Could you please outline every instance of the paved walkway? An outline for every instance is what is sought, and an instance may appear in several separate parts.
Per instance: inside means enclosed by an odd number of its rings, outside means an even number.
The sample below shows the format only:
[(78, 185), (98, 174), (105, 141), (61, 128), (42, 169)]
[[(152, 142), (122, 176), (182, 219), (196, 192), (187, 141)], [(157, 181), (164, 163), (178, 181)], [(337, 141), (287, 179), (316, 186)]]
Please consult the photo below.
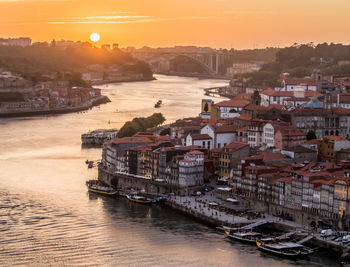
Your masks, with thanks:
[(216, 203), (220, 205), (221, 200), (217, 199), (213, 194), (207, 193), (206, 195), (197, 197), (189, 196), (171, 196), (168, 200), (188, 209), (192, 211), (200, 214), (204, 216), (218, 220), (226, 224), (233, 224), (244, 223), (244, 224), (256, 222), (258, 220), (249, 220), (246, 218), (232, 215), (222, 211), (218, 210), (208, 203)]

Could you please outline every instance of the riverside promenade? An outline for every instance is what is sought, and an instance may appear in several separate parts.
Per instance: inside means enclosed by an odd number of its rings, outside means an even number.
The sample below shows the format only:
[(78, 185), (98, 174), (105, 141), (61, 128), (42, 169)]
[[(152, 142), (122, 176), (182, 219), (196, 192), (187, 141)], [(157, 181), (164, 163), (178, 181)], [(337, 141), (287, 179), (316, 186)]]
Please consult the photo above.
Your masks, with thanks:
[(198, 219), (207, 223), (215, 226), (219, 226), (223, 225), (230, 226), (236, 225), (238, 226), (245, 225), (257, 222), (259, 219), (248, 219), (244, 217), (236, 216), (223, 211), (218, 210), (217, 208), (222, 202), (216, 198), (213, 193), (208, 193), (202, 196), (171, 196), (166, 200), (166, 204), (171, 207), (182, 212), (190, 215)]

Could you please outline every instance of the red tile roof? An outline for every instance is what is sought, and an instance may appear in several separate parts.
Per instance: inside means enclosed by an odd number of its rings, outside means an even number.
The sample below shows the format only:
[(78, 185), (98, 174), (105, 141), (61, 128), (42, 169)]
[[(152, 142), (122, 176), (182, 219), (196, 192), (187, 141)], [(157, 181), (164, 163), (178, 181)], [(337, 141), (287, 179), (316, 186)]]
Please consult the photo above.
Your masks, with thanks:
[(315, 86), (316, 84), (316, 82), (314, 78), (291, 78), (287, 77), (283, 79), (286, 85), (298, 85), (305, 84), (311, 86)]
[(233, 142), (229, 144), (224, 147), (225, 150), (226, 148), (232, 150), (232, 152), (236, 151), (248, 146), (249, 148), (249, 145), (245, 143)]
[(217, 134), (220, 133), (234, 133), (236, 131), (236, 127), (232, 125), (223, 125), (221, 126), (215, 126), (215, 131)]
[(124, 137), (122, 138), (115, 139), (111, 142), (114, 144), (131, 143), (150, 143), (153, 141), (149, 138), (145, 137)]
[(269, 96), (274, 96), (287, 97), (291, 97), (293, 96), (293, 92), (291, 91), (276, 91), (273, 89), (268, 89), (263, 91), (259, 94), (263, 94)]
[(237, 95), (231, 100), (251, 100), (252, 94), (248, 93), (242, 93)]
[(333, 135), (329, 135), (331, 136), (327, 136), (323, 138), (333, 141), (347, 141), (347, 140), (346, 138)]
[(215, 106), (220, 107), (231, 107), (233, 108), (238, 107), (242, 108), (250, 103), (249, 101), (245, 100), (226, 100), (228, 101), (223, 101), (216, 104), (215, 105)]

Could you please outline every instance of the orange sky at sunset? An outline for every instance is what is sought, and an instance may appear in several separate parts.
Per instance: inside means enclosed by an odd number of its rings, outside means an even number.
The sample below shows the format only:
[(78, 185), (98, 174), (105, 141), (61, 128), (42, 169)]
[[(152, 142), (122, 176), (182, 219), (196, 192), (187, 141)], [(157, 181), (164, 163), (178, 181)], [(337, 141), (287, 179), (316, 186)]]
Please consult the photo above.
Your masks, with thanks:
[(30, 37), (35, 41), (50, 41), (54, 38), (58, 40), (63, 39), (88, 41), (92, 32), (100, 33), (101, 39), (98, 44), (109, 43), (119, 43), (121, 47), (130, 46), (139, 47), (145, 45), (154, 47), (180, 45), (192, 45), (231, 48), (248, 48), (272, 46), (288, 46), (294, 43), (321, 42), (340, 42), (348, 44), (350, 40), (348, 29), (350, 22), (350, 0), (247, 0), (243, 1), (231, 0), (81, 0), (0, 0), (0, 37), (13, 37), (26, 36)]

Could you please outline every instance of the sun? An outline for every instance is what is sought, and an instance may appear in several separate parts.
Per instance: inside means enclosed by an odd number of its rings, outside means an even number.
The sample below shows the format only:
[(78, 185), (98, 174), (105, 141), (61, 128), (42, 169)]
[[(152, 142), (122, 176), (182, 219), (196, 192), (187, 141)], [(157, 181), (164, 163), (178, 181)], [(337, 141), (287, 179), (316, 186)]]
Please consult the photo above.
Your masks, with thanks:
[(98, 42), (100, 39), (100, 35), (97, 33), (92, 33), (90, 36), (90, 40), (93, 42)]

